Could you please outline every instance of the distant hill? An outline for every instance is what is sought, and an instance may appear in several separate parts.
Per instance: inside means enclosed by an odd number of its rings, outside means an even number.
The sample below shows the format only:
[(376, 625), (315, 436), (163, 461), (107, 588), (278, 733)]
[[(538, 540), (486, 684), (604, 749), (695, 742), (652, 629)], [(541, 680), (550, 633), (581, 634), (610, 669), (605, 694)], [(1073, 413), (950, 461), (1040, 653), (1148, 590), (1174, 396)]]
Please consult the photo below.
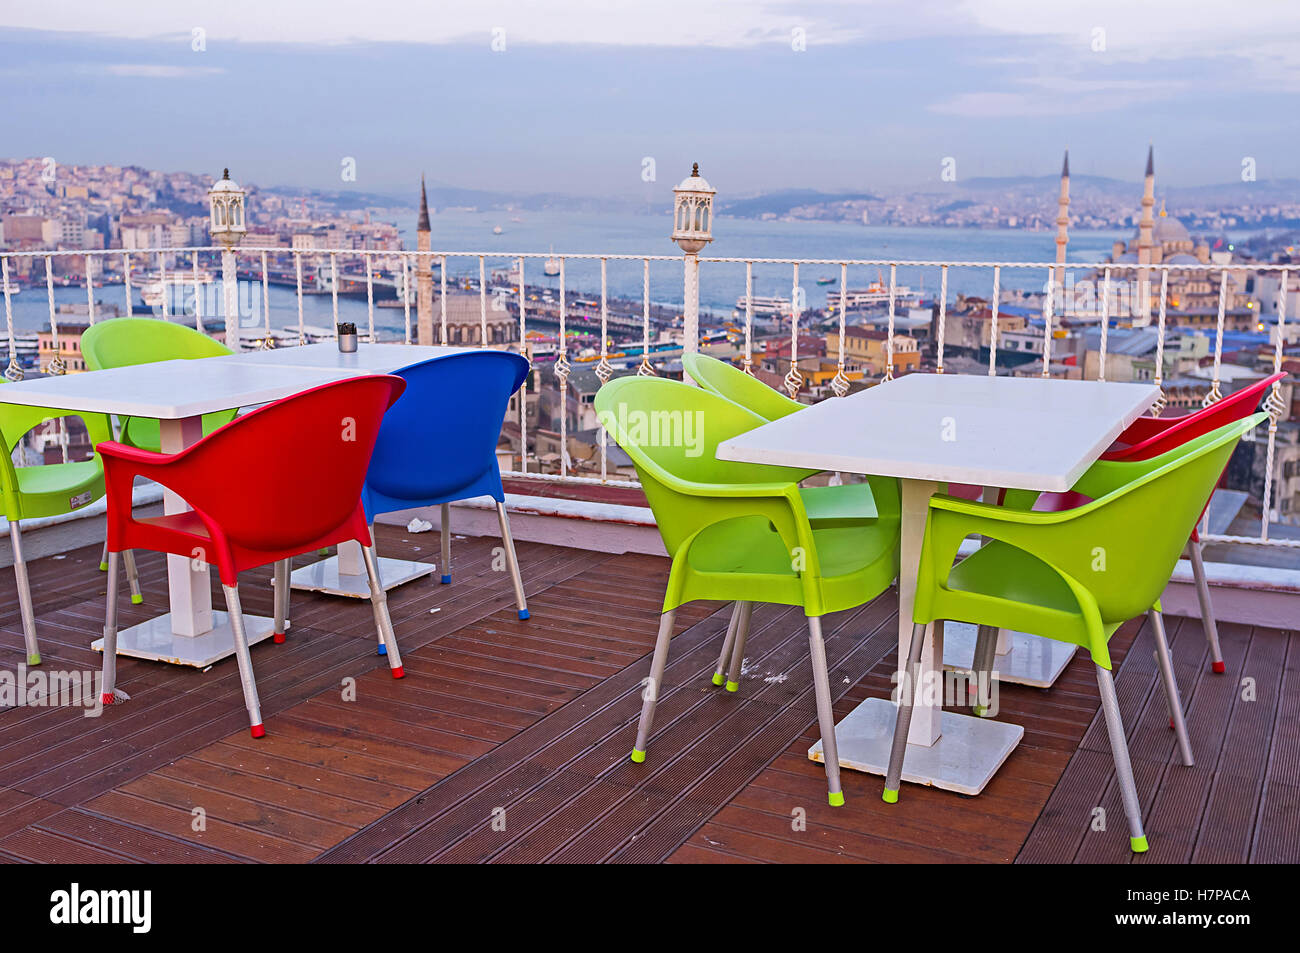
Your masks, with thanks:
[(758, 217), (765, 214), (784, 215), (799, 206), (858, 200), (877, 201), (879, 196), (869, 193), (827, 193), (809, 189), (790, 189), (772, 192), (749, 198), (719, 202), (719, 211), (738, 217)]

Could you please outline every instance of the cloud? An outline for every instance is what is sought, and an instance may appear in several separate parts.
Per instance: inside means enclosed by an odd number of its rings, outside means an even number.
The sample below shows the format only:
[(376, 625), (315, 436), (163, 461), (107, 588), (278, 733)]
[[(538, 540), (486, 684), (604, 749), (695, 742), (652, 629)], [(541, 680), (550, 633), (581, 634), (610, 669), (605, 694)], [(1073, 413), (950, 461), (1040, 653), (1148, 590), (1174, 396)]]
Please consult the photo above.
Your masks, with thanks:
[(173, 79), (184, 78), (193, 78), (224, 73), (224, 69), (217, 67), (195, 66), (183, 66), (155, 64), (120, 63), (122, 64), (109, 64), (96, 68), (91, 68), (91, 71), (102, 72), (112, 76)]
[(1016, 84), (1018, 88), (1007, 91), (973, 91), (961, 93), (927, 107), (933, 113), (974, 118), (1028, 117), (1113, 111), (1170, 98), (1186, 92), (1186, 83), (1170, 80), (1133, 80), (1115, 79), (1089, 80), (1078, 77), (1048, 75), (1019, 80)]

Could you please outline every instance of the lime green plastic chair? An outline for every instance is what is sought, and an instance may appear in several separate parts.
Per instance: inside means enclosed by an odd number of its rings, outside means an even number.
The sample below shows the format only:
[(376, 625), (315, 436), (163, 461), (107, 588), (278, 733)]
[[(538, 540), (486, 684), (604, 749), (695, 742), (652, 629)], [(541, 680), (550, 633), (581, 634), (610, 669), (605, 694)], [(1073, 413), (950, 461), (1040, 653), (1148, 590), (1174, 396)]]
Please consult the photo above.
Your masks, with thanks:
[[(997, 628), (1021, 631), (1085, 647), (1095, 663), (1101, 699), (1134, 852), (1146, 851), (1147, 843), (1112, 676), (1108, 640), (1123, 622), (1146, 612), (1153, 632), (1164, 691), (1185, 765), (1193, 761), (1158, 602), (1191, 532), (1240, 437), (1268, 418), (1261, 412), (1208, 433), (1172, 451), (1145, 461), (1098, 461), (1073, 488), (1093, 501), (1077, 508), (1053, 512), (1034, 512), (1024, 505), (1034, 494), (1008, 494), (1007, 506), (994, 506), (941, 495), (931, 497), (918, 574), (913, 631), (906, 671), (915, 687), (926, 624), (939, 619), (979, 624), (976, 658), (977, 678), (988, 678)], [(897, 801), (912, 710), (912, 691), (902, 691), (884, 793), (886, 802)], [(980, 549), (954, 566), (959, 545), (970, 535), (988, 538)]]
[(797, 483), (810, 474), (803, 470), (720, 461), (715, 456), (718, 443), (766, 423), (763, 418), (730, 401), (696, 387), (664, 379), (628, 377), (612, 381), (597, 391), (596, 409), (606, 429), (633, 460), (672, 564), (632, 761), (644, 762), (658, 691), (662, 681), (676, 608), (695, 599), (736, 601), (745, 611), (734, 616), (726, 639), (732, 643), (730, 689), (739, 677), (750, 608), (755, 601), (803, 607), (808, 620), (810, 651), (831, 805), (843, 804), (826, 661), (820, 621), (821, 615), (862, 605), (884, 592), (898, 575), (899, 499), (896, 480), (873, 477), (877, 518), (824, 528), (812, 527)]
[[(768, 421), (779, 419), (804, 409), (808, 406), (791, 399), (729, 363), (698, 353), (683, 354), (683, 365), (687, 373), (700, 387), (736, 403)], [(813, 526), (820, 527), (876, 516), (876, 509), (869, 482), (837, 486), (805, 487), (800, 491)]]
[[(22, 547), (21, 520), (65, 515), (89, 505), (104, 496), (103, 464), (97, 452), (91, 460), (20, 467), (13, 466), (12, 452), (26, 433), (47, 420), (78, 416), (86, 427), (93, 446), (112, 437), (109, 419), (104, 415), (0, 403), (0, 493), (3, 499), (3, 513), (8, 523), (28, 665), (39, 665), (41, 661), (36, 632), (32, 595)], [(132, 602), (141, 602), (133, 561), (127, 567), (132, 589)]]
[[(95, 323), (82, 335), (81, 344), (83, 356), (89, 369), (96, 370), (178, 359), (196, 359), (232, 354), (232, 350), (197, 330), (165, 320), (148, 318), (116, 318)], [(159, 421), (147, 418), (132, 417), (122, 420), (121, 441), (131, 446), (155, 452), (161, 451)], [(205, 435), (230, 422), (237, 414), (238, 408), (204, 414), (202, 431)]]

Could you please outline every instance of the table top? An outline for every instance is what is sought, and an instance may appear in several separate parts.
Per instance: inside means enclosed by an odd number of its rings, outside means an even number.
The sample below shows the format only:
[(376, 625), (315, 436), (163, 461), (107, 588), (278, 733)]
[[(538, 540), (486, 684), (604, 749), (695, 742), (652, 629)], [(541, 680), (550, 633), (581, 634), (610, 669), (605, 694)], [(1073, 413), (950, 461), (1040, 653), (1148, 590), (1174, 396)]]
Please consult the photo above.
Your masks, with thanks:
[(79, 411), (165, 419), (177, 419), (273, 401), (325, 383), (373, 372), (365, 369), (344, 369), (325, 367), (300, 367), (231, 361), (219, 357), (190, 360), (175, 360), (36, 379), (0, 385), (0, 402)]
[(246, 352), (212, 359), (220, 362), (264, 366), (305, 367), (351, 370), (363, 373), (388, 373), (422, 361), (478, 349), (469, 347), (408, 345), (395, 343), (359, 344), (356, 353), (341, 353), (334, 341), (312, 344)]
[(1158, 388), (1150, 384), (917, 373), (841, 398), (831, 398), (720, 444), (718, 459), (926, 480), (1044, 491), (1067, 491), (1099, 455), (1156, 400)]

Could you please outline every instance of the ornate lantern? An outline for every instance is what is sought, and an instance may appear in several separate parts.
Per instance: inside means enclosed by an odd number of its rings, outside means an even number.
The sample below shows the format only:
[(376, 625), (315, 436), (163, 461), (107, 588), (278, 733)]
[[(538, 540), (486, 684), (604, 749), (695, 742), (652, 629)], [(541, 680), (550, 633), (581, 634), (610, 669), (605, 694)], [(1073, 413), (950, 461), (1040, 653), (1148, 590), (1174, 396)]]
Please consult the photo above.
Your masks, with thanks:
[(208, 193), (210, 205), (210, 233), (213, 240), (229, 248), (236, 246), (246, 233), (245, 210), (245, 193), (229, 176), (229, 170), (224, 168), (222, 179), (215, 183)]
[(674, 190), (674, 225), (671, 237), (686, 254), (695, 255), (711, 240), (712, 207), (715, 190), (699, 175), (698, 163), (694, 163), (691, 175), (682, 181)]

